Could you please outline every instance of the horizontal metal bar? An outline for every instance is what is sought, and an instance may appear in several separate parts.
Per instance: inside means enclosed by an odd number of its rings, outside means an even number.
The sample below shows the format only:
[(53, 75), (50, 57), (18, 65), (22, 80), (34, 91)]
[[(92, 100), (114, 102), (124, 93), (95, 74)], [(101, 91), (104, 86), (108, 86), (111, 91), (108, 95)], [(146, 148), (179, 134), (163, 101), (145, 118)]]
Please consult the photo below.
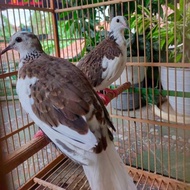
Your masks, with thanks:
[(186, 68), (190, 68), (190, 64), (188, 63), (170, 63), (162, 62), (164, 63), (154, 62), (128, 62), (127, 61), (126, 66), (143, 66), (158, 67), (162, 66), (166, 67), (170, 67), (179, 68), (179, 67), (181, 68), (185, 67)]
[(3, 79), (7, 77), (17, 75), (18, 73), (18, 71), (14, 71), (12, 72), (0, 74), (0, 79)]
[(0, 9), (7, 9), (5, 8), (10, 9), (26, 9), (40, 11), (48, 12), (52, 12), (53, 14), (54, 10), (50, 8), (44, 8), (29, 6), (16, 5), (8, 4), (0, 3)]
[(98, 7), (101, 6), (106, 6), (114, 4), (122, 3), (127, 2), (136, 1), (134, 0), (112, 0), (114, 1), (109, 1), (97, 3), (85, 5), (78, 6), (66, 8), (61, 9), (57, 9), (56, 8), (55, 13), (59, 13), (72, 11), (85, 9)]
[(9, 138), (10, 137), (11, 137), (16, 134), (20, 132), (21, 131), (22, 131), (27, 128), (34, 124), (34, 122), (32, 122), (28, 123), (27, 125), (25, 125), (22, 127), (4, 136), (0, 138), (0, 141), (2, 141)]
[(124, 120), (136, 122), (150, 124), (160, 126), (164, 126), (169, 127), (181, 129), (190, 130), (189, 124), (172, 123), (169, 123), (169, 121), (167, 122), (162, 122), (154, 120), (147, 119), (141, 118), (137, 118), (128, 116), (124, 116), (112, 114), (110, 114), (110, 117), (119, 119), (123, 119)]
[(168, 121), (176, 123), (176, 122), (178, 123), (185, 124), (183, 123), (187, 124), (190, 124), (190, 116), (179, 115), (177, 114), (175, 115), (168, 112), (166, 112), (162, 110), (156, 105), (150, 105), (152, 106), (152, 110), (155, 115), (156, 115), (162, 120)]

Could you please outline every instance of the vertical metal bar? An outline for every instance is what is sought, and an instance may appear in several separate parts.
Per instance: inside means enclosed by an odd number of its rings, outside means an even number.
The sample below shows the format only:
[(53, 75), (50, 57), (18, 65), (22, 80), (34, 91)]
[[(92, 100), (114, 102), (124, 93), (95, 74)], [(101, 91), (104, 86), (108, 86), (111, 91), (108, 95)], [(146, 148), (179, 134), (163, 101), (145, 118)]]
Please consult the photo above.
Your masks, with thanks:
[[(57, 57), (60, 57), (60, 53), (59, 38), (57, 24), (56, 18), (56, 14), (55, 12), (50, 14), (52, 14), (53, 33), (54, 33), (55, 48), (55, 53)], [(54, 10), (55, 10), (55, 7), (54, 0), (50, 0), (50, 8)]]
[(187, 175), (188, 177), (187, 173), (188, 169), (187, 168), (188, 164), (187, 161), (186, 157), (187, 159), (187, 153), (186, 146), (187, 146), (185, 142), (185, 139), (190, 139), (188, 138), (187, 137), (186, 130), (183, 130), (183, 136), (184, 140), (183, 147), (184, 145), (183, 159), (183, 181), (186, 182), (187, 180)]

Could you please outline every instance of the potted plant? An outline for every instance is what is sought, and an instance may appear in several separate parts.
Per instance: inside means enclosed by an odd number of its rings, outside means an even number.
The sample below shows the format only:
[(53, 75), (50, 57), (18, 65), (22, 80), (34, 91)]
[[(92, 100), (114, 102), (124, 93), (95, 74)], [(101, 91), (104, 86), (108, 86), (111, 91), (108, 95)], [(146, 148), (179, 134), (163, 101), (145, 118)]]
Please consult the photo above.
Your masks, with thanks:
[[(180, 0), (179, 4), (175, 5), (171, 2), (167, 4), (167, 7), (163, 7), (160, 12), (160, 14), (152, 14), (148, 8), (139, 4), (138, 8), (142, 14), (138, 14), (132, 17), (132, 24), (137, 28), (138, 33), (141, 34), (145, 33), (146, 40), (151, 39), (153, 55), (155, 56), (150, 60), (157, 63), (158, 59), (161, 62), (170, 62), (179, 63), (183, 62), (188, 63), (190, 62), (190, 15), (190, 10), (189, 6), (185, 5), (184, 1)], [(161, 67), (160, 72), (161, 83), (164, 90), (173, 91), (190, 92), (190, 85), (186, 82), (190, 80), (190, 68), (180, 68), (179, 64), (179, 68)], [(190, 98), (177, 97), (173, 96), (168, 97), (171, 107), (179, 113), (181, 113), (184, 115), (190, 115)], [(158, 16), (160, 17), (158, 20)], [(137, 17), (135, 19), (133, 17)], [(156, 58), (160, 57), (160, 59)]]
[[(190, 77), (190, 68), (181, 68), (180, 63), (190, 63), (190, 10), (189, 6), (185, 4), (183, 0), (180, 0), (178, 6), (176, 7), (172, 4), (167, 4), (171, 11), (173, 12), (167, 16), (167, 19), (162, 28), (164, 29), (169, 28), (168, 33), (168, 50), (169, 48), (168, 55), (168, 62), (174, 62), (180, 66), (176, 68), (172, 67), (161, 67), (160, 72), (161, 83), (164, 90), (184, 92), (190, 92), (190, 83), (189, 85)], [(186, 97), (168, 96), (168, 99), (171, 106), (178, 114), (186, 115), (190, 116), (190, 98)]]

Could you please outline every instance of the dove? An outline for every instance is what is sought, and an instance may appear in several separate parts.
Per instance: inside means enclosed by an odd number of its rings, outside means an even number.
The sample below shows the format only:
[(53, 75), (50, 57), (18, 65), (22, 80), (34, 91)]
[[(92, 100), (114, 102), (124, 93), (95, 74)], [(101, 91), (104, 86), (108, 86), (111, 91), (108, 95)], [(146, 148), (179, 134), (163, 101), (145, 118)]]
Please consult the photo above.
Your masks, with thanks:
[[(76, 65), (85, 74), (89, 81), (96, 91), (104, 90), (106, 92), (112, 92), (116, 98), (118, 94), (117, 90), (112, 90), (108, 88), (111, 84), (119, 78), (126, 66), (127, 54), (126, 40), (124, 36), (124, 30), (129, 29), (126, 23), (125, 16), (117, 16), (112, 18), (110, 26), (110, 30), (107, 38), (102, 41), (90, 52), (79, 61)], [(99, 95), (103, 101), (106, 106), (111, 100), (107, 96), (102, 94), (98, 92)]]
[(19, 52), (20, 56), (20, 60), (18, 68), (18, 78), (16, 88), (19, 100), (23, 108), (29, 115), (32, 119), (63, 154), (67, 155), (69, 158), (82, 165), (90, 186), (92, 190), (135, 190), (136, 187), (126, 170), (125, 166), (115, 148), (113, 141), (113, 132), (115, 129), (107, 111), (101, 100), (81, 70), (71, 63), (62, 58), (54, 57), (49, 55), (44, 52), (37, 36), (29, 32), (21, 31), (12, 35), (9, 44), (5, 49), (1, 51), (1, 55), (10, 50), (15, 50)]

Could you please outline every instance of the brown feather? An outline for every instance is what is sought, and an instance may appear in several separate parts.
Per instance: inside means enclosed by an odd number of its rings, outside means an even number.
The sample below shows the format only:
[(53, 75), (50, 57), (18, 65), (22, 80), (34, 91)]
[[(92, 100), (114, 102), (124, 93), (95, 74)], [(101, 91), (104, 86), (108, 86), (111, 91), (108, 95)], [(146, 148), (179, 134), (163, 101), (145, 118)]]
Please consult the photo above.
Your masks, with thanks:
[[(31, 94), (28, 96), (34, 100), (32, 108), (37, 117), (48, 125), (51, 126), (58, 126), (59, 124), (63, 124), (81, 134), (86, 134), (89, 129), (93, 132), (96, 137), (98, 141), (98, 145), (94, 149), (95, 152), (98, 153), (105, 149), (107, 145), (106, 140), (107, 132), (108, 128), (103, 128), (107, 122), (109, 126), (114, 129), (113, 125), (109, 118), (109, 115), (101, 100), (93, 89), (81, 70), (80, 70), (75, 66), (63, 59), (47, 56), (46, 54), (42, 54), (38, 59), (33, 61), (29, 63), (26, 62), (19, 72), (19, 78), (23, 78), (26, 76), (31, 77), (35, 77), (38, 79), (35, 84), (30, 85)], [(99, 125), (92, 128), (92, 126), (89, 126), (89, 122), (87, 123), (83, 117), (86, 117), (90, 110), (90, 105), (93, 105), (94, 109), (91, 116), (88, 117), (89, 121), (95, 116), (99, 123)]]
[(93, 87), (100, 85), (103, 80), (102, 75), (103, 71), (104, 71), (107, 69), (102, 67), (102, 61), (104, 57), (104, 56), (108, 59), (109, 59), (113, 60), (115, 57), (119, 57), (122, 53), (122, 52), (119, 46), (115, 41), (114, 39), (111, 39), (108, 37), (96, 46), (96, 48), (94, 49), (83, 58), (81, 59), (77, 65), (78, 68), (83, 71), (83, 72), (86, 76)]

